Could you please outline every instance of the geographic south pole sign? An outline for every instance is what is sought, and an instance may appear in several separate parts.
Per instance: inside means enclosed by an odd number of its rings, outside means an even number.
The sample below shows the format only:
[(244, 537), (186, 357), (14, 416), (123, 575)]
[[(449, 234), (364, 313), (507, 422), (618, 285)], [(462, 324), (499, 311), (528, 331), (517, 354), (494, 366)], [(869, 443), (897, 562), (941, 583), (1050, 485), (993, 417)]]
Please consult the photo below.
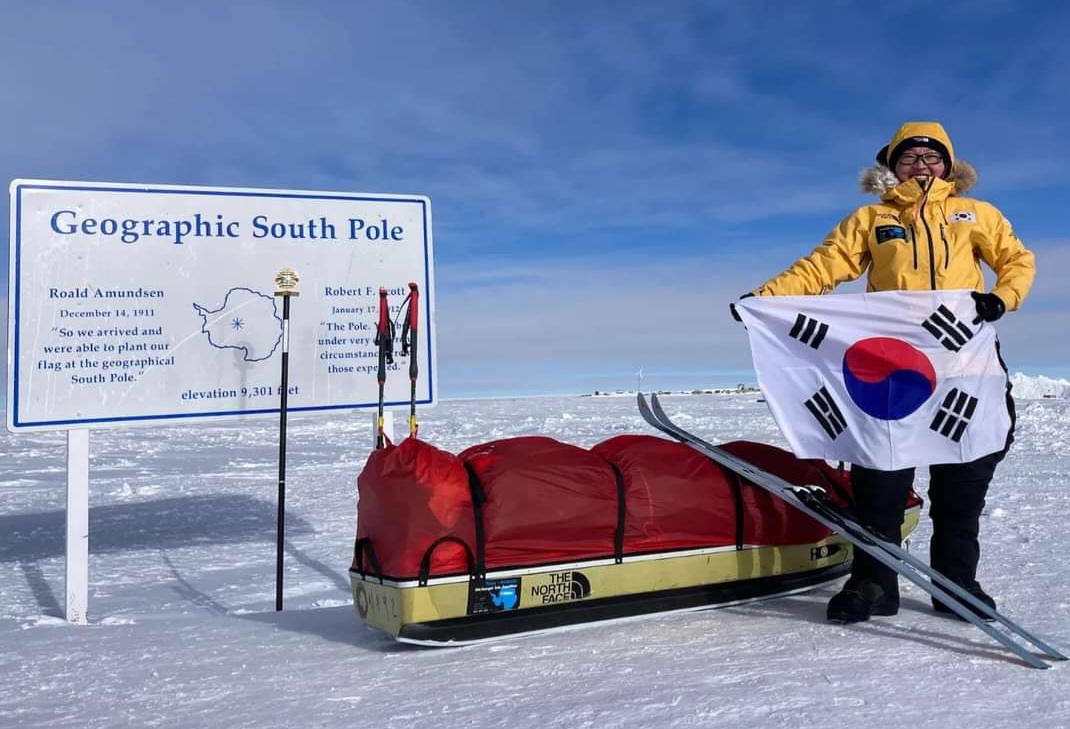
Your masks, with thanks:
[[(288, 408), (291, 412), (364, 408), (378, 405), (376, 330), (379, 287), (388, 288), (393, 317), (400, 311), (410, 281), (418, 283), (422, 295), (417, 404), (434, 405), (437, 375), (430, 200), (421, 196), (20, 180), (11, 183), (8, 427), (12, 431), (88, 428), (174, 419), (195, 419), (278, 412), (278, 376), (283, 328), (281, 309), (272, 289), (276, 271), (289, 266), (302, 272), (302, 296), (290, 332)], [(395, 361), (385, 394), (387, 406), (409, 404), (407, 362)]]

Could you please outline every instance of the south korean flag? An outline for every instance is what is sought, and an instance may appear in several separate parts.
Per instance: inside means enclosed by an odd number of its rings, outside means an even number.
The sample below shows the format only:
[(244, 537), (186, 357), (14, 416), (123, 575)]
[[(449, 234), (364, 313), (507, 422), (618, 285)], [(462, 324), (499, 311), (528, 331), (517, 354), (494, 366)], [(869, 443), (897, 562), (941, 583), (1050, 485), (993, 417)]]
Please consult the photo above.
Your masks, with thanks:
[(988, 323), (973, 324), (977, 309), (969, 291), (893, 292), (815, 296), (750, 297), (736, 303), (747, 329), (759, 385), (776, 420), (796, 456), (847, 462), (881, 470), (971, 461), (1004, 448), (1011, 423), (1006, 400), (1008, 377), (999, 355), (995, 329)]

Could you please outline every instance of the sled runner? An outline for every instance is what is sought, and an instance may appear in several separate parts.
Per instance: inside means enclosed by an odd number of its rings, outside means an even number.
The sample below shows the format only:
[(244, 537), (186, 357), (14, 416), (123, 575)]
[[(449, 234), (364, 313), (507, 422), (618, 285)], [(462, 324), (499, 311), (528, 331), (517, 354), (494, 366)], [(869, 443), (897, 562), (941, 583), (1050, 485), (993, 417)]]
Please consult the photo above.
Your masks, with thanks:
[[(364, 622), (406, 643), (454, 645), (657, 613), (717, 607), (813, 589), (847, 574), (853, 549), (847, 541), (759, 487), (683, 444), (648, 435), (623, 435), (585, 449), (543, 437), (512, 438), (479, 445), (455, 455), (414, 438), (374, 451), (358, 479), (358, 525), (350, 576), (355, 610)], [(774, 446), (742, 441), (722, 445), (729, 452), (793, 484), (822, 486), (840, 506), (850, 506), (848, 477), (822, 461), (802, 460)], [(920, 499), (914, 497), (904, 525), (905, 537), (919, 520)]]

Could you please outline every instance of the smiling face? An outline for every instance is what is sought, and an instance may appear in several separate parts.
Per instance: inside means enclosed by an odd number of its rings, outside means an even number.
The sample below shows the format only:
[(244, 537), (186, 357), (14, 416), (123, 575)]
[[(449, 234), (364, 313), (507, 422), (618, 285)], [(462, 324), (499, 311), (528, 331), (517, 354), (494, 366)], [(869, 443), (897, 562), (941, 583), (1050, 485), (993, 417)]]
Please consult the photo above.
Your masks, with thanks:
[(901, 182), (916, 177), (943, 177), (946, 171), (946, 161), (941, 153), (928, 147), (916, 146), (903, 151), (897, 159), (894, 171), (897, 177)]

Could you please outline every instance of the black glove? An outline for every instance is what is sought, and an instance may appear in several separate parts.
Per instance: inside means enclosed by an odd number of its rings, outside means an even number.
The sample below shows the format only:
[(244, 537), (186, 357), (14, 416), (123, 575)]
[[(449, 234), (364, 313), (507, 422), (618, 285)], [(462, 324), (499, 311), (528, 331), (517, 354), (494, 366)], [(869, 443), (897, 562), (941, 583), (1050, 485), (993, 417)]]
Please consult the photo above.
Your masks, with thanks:
[(996, 295), (992, 293), (979, 293), (975, 291), (970, 293), (975, 301), (977, 316), (973, 321), (975, 325), (982, 321), (993, 322), (1001, 318), (1006, 310), (1004, 302)]
[[(742, 322), (741, 316), (739, 314), (736, 308), (734, 303), (730, 303), (729, 307), (731, 315), (737, 322)], [(740, 299), (741, 300), (755, 295), (752, 293), (748, 293), (741, 296)]]

